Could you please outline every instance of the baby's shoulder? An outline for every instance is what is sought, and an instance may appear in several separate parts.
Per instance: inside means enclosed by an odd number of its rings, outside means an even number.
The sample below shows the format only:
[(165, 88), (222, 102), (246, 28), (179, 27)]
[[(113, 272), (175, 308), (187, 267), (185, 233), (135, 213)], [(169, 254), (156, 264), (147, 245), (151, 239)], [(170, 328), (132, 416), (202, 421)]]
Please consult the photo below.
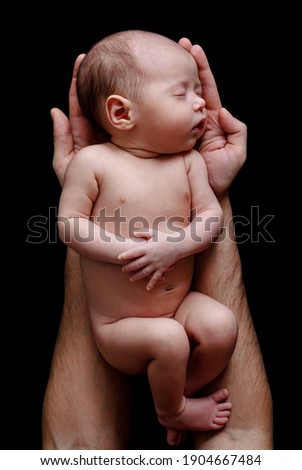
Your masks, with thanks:
[(104, 165), (108, 156), (112, 151), (106, 142), (102, 144), (95, 144), (84, 147), (78, 151), (71, 161), (71, 165), (79, 167), (85, 166), (98, 167)]
[(191, 149), (189, 150), (183, 154), (184, 158), (185, 161), (187, 165), (192, 165), (190, 164), (197, 165), (195, 164), (205, 166), (205, 164), (204, 160), (202, 156), (198, 151), (194, 149)]
[(187, 151), (183, 154), (185, 158), (202, 158), (201, 154), (195, 149), (191, 149)]
[(102, 143), (98, 144), (95, 144), (84, 147), (77, 152), (76, 156), (78, 159), (87, 158), (93, 159), (96, 158), (100, 158), (104, 155), (107, 155), (108, 153), (112, 153), (112, 149), (109, 143)]

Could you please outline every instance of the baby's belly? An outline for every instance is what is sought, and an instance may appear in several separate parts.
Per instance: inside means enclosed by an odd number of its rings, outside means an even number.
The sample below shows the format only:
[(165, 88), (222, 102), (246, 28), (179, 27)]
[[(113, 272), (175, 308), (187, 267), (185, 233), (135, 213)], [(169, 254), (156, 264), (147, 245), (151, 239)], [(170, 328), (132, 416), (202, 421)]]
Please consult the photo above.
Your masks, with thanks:
[(194, 256), (179, 261), (172, 271), (165, 273), (165, 279), (159, 281), (155, 287), (150, 291), (146, 290), (148, 278), (135, 282), (130, 282), (129, 279), (131, 274), (122, 272), (121, 265), (117, 265), (108, 263), (97, 263), (88, 259), (82, 259), (82, 270), (88, 303), (93, 322), (104, 323), (112, 322), (119, 319), (131, 316), (144, 317), (151, 317), (172, 316), (190, 289), (193, 274), (194, 262)]

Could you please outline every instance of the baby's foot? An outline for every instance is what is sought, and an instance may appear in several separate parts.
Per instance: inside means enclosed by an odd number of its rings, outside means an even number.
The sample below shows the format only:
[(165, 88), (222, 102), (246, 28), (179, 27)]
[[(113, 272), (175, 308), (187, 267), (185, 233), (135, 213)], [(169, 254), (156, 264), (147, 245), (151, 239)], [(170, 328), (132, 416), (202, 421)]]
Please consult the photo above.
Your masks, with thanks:
[(182, 431), (186, 430), (201, 431), (217, 430), (222, 428), (228, 421), (230, 414), (232, 405), (228, 402), (225, 402), (228, 396), (228, 391), (225, 389), (220, 389), (207, 397), (194, 399), (188, 398), (184, 398), (182, 407), (180, 411), (174, 415), (164, 416), (158, 417), (160, 423), (167, 428), (167, 442), (171, 445), (179, 445), (183, 440), (185, 435)]

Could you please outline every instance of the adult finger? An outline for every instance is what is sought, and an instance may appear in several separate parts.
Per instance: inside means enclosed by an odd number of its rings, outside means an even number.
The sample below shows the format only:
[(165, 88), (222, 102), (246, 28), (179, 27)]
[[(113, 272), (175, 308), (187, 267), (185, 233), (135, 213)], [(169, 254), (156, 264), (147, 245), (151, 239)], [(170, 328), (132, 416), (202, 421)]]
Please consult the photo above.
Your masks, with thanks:
[(191, 51), (192, 45), (191, 41), (188, 38), (184, 37), (179, 40), (179, 45), (180, 45), (189, 52)]
[(69, 91), (69, 108), (70, 118), (76, 118), (80, 116), (82, 116), (82, 111), (80, 107), (77, 95), (76, 84), (77, 76), (80, 64), (85, 56), (85, 54), (80, 54), (76, 59), (75, 63), (74, 64), (71, 83)]
[(222, 128), (227, 135), (227, 140), (229, 144), (233, 145), (237, 148), (240, 149), (242, 154), (246, 154), (247, 136), (247, 125), (235, 118), (226, 108), (221, 108), (219, 115), (219, 121)]
[(221, 103), (216, 83), (208, 62), (207, 58), (202, 48), (198, 45), (193, 45), (190, 52), (196, 61), (198, 67), (199, 73), (199, 77), (201, 82), (202, 88), (203, 97), (206, 102), (206, 106), (208, 110), (216, 110), (218, 111), (221, 107)]
[(66, 168), (72, 156), (73, 150), (73, 138), (71, 132), (70, 124), (68, 119), (64, 113), (58, 108), (54, 108), (50, 111), (53, 122), (54, 150), (53, 167), (60, 182), (62, 184)]

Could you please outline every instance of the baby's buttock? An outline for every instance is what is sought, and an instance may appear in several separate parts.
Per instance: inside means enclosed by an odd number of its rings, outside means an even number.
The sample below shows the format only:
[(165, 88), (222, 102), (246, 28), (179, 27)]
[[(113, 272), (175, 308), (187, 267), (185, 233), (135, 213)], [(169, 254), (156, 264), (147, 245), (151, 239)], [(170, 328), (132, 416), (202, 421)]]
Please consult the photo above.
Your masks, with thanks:
[(92, 321), (99, 323), (107, 323), (132, 316), (137, 317), (172, 317), (180, 304), (190, 290), (193, 272), (194, 258), (190, 257), (178, 262), (172, 271), (165, 273), (165, 279), (160, 280), (154, 288), (150, 291), (145, 290), (149, 279), (143, 279), (137, 282), (129, 282), (130, 274), (122, 272), (121, 266), (107, 263), (96, 263), (92, 261), (84, 259), (82, 261), (82, 268), (88, 303)]

